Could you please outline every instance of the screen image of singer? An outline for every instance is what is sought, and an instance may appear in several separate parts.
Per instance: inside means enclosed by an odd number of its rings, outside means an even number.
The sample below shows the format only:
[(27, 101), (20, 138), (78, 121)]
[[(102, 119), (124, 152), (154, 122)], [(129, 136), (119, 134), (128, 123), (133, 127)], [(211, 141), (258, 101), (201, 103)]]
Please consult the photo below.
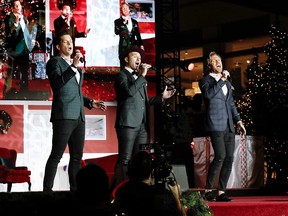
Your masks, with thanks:
[[(84, 37), (75, 37), (75, 47), (82, 47), (85, 51), (85, 65), (87, 71), (105, 72), (109, 71), (119, 71), (120, 63), (119, 64), (118, 52), (119, 36), (114, 33), (114, 20), (120, 17), (120, 6), (122, 1), (111, 1), (99, 0), (97, 4), (93, 4), (93, 0), (83, 0), (80, 5), (79, 1), (72, 12), (73, 19), (75, 20), (78, 32), (82, 32), (90, 28), (90, 32)], [(138, 22), (138, 27), (144, 44), (145, 52), (145, 61), (155, 67), (155, 17), (154, 0), (139, 1), (131, 0), (128, 2), (130, 6), (130, 16)], [(46, 25), (53, 31), (54, 27), (53, 22), (59, 15), (59, 9), (57, 6), (57, 0), (50, 0), (46, 7), (46, 13), (48, 12), (49, 20), (46, 20)], [(140, 8), (134, 8), (134, 5), (141, 5), (142, 11), (138, 11)], [(51, 32), (47, 32), (47, 37), (51, 36)], [(146, 16), (139, 16), (142, 14), (146, 14)]]
[[(115, 100), (115, 94), (113, 86), (113, 75), (121, 70), (118, 55), (118, 50), (119, 36), (114, 34), (114, 20), (120, 17), (120, 10), (121, 0), (117, 1), (112, 1), (100, 0), (97, 4), (93, 4), (93, 0), (85, 0), (84, 2), (78, 3), (73, 11), (73, 17), (76, 22), (78, 31), (81, 32), (88, 28), (92, 29), (86, 37), (75, 38), (75, 53), (80, 52), (83, 54), (84, 49), (83, 61), (80, 65), (85, 71), (84, 75), (83, 90), (84, 95), (100, 100), (113, 101)], [(154, 0), (137, 1), (133, 0), (129, 1), (131, 18), (136, 19), (138, 23), (141, 36), (144, 44), (145, 52), (145, 59), (141, 60), (150, 64), (155, 68), (155, 6)], [(50, 0), (49, 7), (49, 20), (46, 20), (47, 25), (53, 30), (53, 20), (59, 16), (59, 10), (57, 7), (57, 0)], [(152, 96), (156, 94), (156, 86), (155, 71), (150, 70), (147, 78), (149, 85), (148, 94)], [(135, 3), (140, 3), (142, 8), (148, 16), (137, 16), (140, 15), (132, 5), (138, 5)], [(50, 33), (49, 31), (47, 36), (48, 38)]]
[[(114, 33), (114, 20), (120, 17), (120, 7), (122, 0), (111, 1), (99, 0), (96, 5), (93, 0), (84, 0), (82, 1), (68, 0), (73, 5), (71, 14), (76, 23), (78, 32), (84, 32), (86, 28), (91, 30), (85, 37), (75, 37), (75, 52), (84, 52), (83, 59), (79, 65), (85, 72), (84, 76), (83, 89), (85, 95), (93, 96), (98, 99), (107, 100), (115, 100), (115, 96), (112, 85), (113, 75), (121, 70), (118, 55), (119, 36)], [(11, 90), (5, 95), (3, 92), (5, 84), (5, 78), (0, 79), (0, 99), (27, 100), (52, 100), (52, 93), (48, 78), (46, 74), (46, 63), (53, 55), (53, 40), (55, 40), (55, 33), (53, 21), (60, 16), (61, 12), (58, 5), (64, 1), (54, 0), (50, 0), (45, 3), (40, 5), (39, 10), (35, 11), (41, 15), (37, 21), (43, 28), (43, 35), (45, 40), (44, 51), (34, 51), (30, 53), (30, 62), (28, 90), (24, 92), (20, 92), (19, 79), (15, 76), (12, 77)], [(154, 0), (138, 0), (140, 1), (130, 0), (129, 2), (131, 13), (131, 18), (138, 20), (138, 25), (145, 49), (145, 62), (155, 67), (155, 4)], [(154, 79), (150, 79), (151, 84), (149, 90), (151, 95), (156, 93)], [(141, 5), (142, 11), (137, 11), (134, 5)], [(4, 64), (2, 67), (2, 72), (9, 66)], [(149, 76), (155, 76), (155, 73), (151, 71)], [(42, 1), (38, 1), (34, 4), (40, 4)], [(38, 78), (38, 74), (42, 75)], [(93, 91), (94, 95), (91, 95)]]

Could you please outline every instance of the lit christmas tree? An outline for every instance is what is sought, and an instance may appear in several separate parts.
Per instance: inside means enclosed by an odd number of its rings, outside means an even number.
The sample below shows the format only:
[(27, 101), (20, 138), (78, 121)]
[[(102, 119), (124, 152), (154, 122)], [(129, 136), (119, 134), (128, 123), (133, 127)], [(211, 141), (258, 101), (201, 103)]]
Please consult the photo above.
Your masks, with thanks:
[(266, 185), (268, 186), (281, 188), (282, 190), (288, 187), (288, 165), (288, 98), (288, 35), (286, 31), (279, 30), (278, 26), (271, 26), (269, 33), (271, 36), (271, 41), (265, 45), (264, 50), (267, 56), (267, 62), (263, 68), (261, 82), (262, 86), (261, 87), (262, 101), (264, 106), (260, 107), (265, 111), (265, 119), (266, 125), (264, 147), (265, 145), (265, 160), (267, 164), (267, 181)]
[(286, 31), (281, 31), (277, 26), (271, 26), (270, 30), (271, 40), (265, 45), (264, 50), (267, 56), (267, 61), (263, 68), (258, 64), (258, 55), (255, 55), (251, 64), (247, 69), (247, 77), (248, 81), (246, 91), (241, 98), (236, 103), (238, 109), (246, 128), (248, 135), (260, 135), (264, 136), (264, 143), (265, 153), (264, 153), (266, 168), (266, 186), (270, 188), (278, 188), (282, 190), (288, 187), (288, 106), (288, 35)]
[(255, 54), (250, 65), (248, 67), (246, 71), (247, 75), (247, 79), (248, 81), (246, 85), (246, 91), (236, 103), (237, 108), (244, 124), (248, 135), (256, 135), (263, 134), (262, 128), (261, 117), (261, 106), (257, 106), (261, 100), (258, 99), (261, 97), (260, 90), (261, 86), (260, 82), (262, 69), (258, 63), (258, 54)]

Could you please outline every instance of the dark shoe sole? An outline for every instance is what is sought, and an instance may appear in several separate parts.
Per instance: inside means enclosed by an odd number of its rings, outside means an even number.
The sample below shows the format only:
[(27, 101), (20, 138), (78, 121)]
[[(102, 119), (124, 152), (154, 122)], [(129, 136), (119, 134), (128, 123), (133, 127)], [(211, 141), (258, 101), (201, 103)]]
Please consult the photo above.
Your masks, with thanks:
[(204, 195), (204, 199), (207, 201), (216, 201), (216, 197), (214, 196), (213, 192), (206, 192)]
[(229, 202), (233, 200), (226, 195), (227, 194), (223, 194), (216, 197), (216, 199), (217, 202)]

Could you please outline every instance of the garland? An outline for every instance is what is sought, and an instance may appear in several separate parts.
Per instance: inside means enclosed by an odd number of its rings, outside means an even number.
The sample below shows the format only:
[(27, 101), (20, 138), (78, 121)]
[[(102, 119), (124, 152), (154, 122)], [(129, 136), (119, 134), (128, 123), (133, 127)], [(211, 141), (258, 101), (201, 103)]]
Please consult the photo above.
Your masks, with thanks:
[(209, 207), (206, 201), (204, 200), (199, 191), (186, 190), (181, 193), (181, 200), (183, 205), (188, 209), (187, 216), (213, 216), (213, 212), (212, 211)]
[(12, 119), (10, 115), (4, 110), (1, 110), (0, 113), (0, 133), (3, 134), (7, 134), (10, 127), (11, 127), (12, 123)]

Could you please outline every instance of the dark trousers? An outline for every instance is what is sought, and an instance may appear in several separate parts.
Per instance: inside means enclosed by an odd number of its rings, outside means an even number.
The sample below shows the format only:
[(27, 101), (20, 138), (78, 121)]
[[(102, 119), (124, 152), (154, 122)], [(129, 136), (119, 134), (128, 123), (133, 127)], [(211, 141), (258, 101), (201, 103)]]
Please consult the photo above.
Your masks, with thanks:
[(219, 174), (219, 178), (218, 189), (219, 190), (225, 191), (232, 169), (234, 149), (235, 149), (235, 133), (233, 133), (229, 131), (229, 127), (227, 127), (227, 128), (224, 132), (214, 131), (210, 132), (211, 141), (214, 152), (214, 158), (211, 164), (210, 164), (207, 178), (206, 183), (206, 189), (212, 189), (214, 186), (215, 181)]
[(140, 145), (143, 144), (147, 144), (148, 134), (144, 123), (139, 126), (134, 128), (128, 127), (121, 127), (116, 129), (117, 136), (118, 142), (118, 159), (115, 168), (114, 184), (115, 186), (122, 182), (124, 180), (128, 178), (127, 173), (127, 166), (130, 159), (132, 155), (133, 155), (140, 150)]
[(12, 80), (13, 78), (20, 79), (20, 88), (23, 89), (27, 90), (28, 86), (28, 82), (29, 58), (29, 54), (24, 53), (20, 55), (14, 55), (16, 56), (10, 55), (8, 57), (8, 65), (7, 76), (5, 80), (4, 91), (4, 95), (9, 91), (12, 85)]
[(68, 166), (68, 173), (70, 186), (70, 190), (73, 191), (76, 189), (76, 185), (75, 178), (77, 173), (81, 167), (81, 163), (83, 152), (85, 136), (85, 122), (81, 121), (80, 116), (78, 120), (57, 120), (53, 122), (53, 127), (52, 148), (51, 152), (46, 164), (43, 185), (43, 191), (52, 191), (53, 186), (55, 177), (57, 170), (58, 165), (63, 155), (68, 143), (70, 158)]

